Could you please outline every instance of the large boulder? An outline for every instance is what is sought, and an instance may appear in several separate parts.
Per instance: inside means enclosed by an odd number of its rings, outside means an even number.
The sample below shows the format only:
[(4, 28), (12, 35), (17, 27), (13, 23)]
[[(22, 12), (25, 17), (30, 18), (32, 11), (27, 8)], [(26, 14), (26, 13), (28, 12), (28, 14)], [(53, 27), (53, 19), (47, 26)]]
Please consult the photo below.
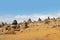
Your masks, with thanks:
[(42, 21), (39, 17), (38, 22), (41, 21)]
[(4, 26), (4, 23), (2, 22), (0, 22), (0, 28)]
[(28, 22), (29, 23), (33, 22), (32, 21), (29, 17)]
[(17, 20), (14, 20), (12, 23), (12, 25), (17, 25), (17, 23), (18, 25)]

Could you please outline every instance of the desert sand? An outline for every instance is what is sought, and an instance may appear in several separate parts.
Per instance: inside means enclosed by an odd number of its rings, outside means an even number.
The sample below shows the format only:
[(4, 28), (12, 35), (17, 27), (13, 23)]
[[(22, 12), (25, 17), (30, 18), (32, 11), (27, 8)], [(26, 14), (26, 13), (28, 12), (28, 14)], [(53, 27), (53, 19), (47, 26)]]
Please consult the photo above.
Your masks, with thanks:
[(0, 35), (0, 40), (60, 40), (60, 30), (56, 28), (39, 28), (37, 29), (33, 29), (35, 30), (30, 29), (32, 30), (29, 29), (21, 32), (17, 32), (17, 33), (13, 35), (14, 34), (7, 35), (9, 34), (5, 35)]
[[(29, 26), (27, 29), (24, 24), (21, 24), (20, 28), (20, 31), (15, 31), (16, 34), (6, 34), (0, 35), (0, 40), (60, 40), (60, 19), (58, 20), (54, 20), (56, 19), (52, 20), (51, 22), (51, 19), (49, 23), (49, 21), (45, 22), (40, 23), (42, 22), (36, 22), (28, 24)], [(23, 27), (23, 30), (21, 30), (22, 28), (21, 27)], [(12, 32), (14, 32), (13, 30)]]

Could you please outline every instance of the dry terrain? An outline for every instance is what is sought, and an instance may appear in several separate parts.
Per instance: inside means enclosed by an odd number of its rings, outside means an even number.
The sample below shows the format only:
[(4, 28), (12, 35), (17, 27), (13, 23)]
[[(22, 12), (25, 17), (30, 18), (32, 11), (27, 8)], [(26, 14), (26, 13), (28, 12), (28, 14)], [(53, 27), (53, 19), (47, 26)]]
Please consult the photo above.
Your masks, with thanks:
[(16, 32), (16, 34), (12, 34), (8, 35), (9, 34), (5, 35), (0, 35), (0, 40), (60, 40), (60, 29), (56, 28), (37, 28), (35, 29), (27, 29), (23, 31), (19, 32)]
[[(38, 22), (40, 21), (36, 22), (32, 22), (27, 24), (28, 23), (20, 23), (20, 27), (18, 26), (17, 28), (21, 30), (19, 31), (14, 31), (14, 30), (13, 28), (12, 30), (10, 29), (7, 30), (11, 30), (7, 32), (11, 33), (9, 32), (12, 31), (12, 33), (15, 32), (17, 34), (6, 34), (0, 35), (0, 40), (60, 40), (60, 19), (56, 19), (56, 21), (54, 17), (54, 19), (49, 21), (48, 20), (41, 22), (43, 21)], [(16, 24), (17, 24), (16, 19), (13, 24), (15, 24), (13, 27), (15, 27)], [(7, 27), (10, 28), (10, 26)], [(48, 17), (48, 19), (49, 19), (49, 18)]]

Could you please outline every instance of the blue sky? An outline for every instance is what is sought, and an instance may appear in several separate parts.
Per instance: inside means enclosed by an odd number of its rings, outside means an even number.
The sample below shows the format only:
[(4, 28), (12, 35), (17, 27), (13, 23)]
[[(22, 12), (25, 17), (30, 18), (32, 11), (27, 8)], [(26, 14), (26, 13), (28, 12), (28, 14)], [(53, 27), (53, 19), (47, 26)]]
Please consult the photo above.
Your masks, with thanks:
[[(6, 15), (8, 18), (12, 18), (18, 15), (22, 16), (21, 15), (27, 16), (25, 15), (36, 15), (37, 13), (37, 16), (41, 14), (45, 15), (48, 14), (52, 14), (50, 15), (54, 14), (58, 14), (56, 13), (60, 14), (59, 10), (60, 12), (60, 0), (0, 0), (0, 16), (4, 17), (2, 18), (2, 20), (7, 18), (4, 18)], [(0, 20), (1, 20), (1, 19), (0, 18)], [(7, 20), (6, 19), (6, 21), (7, 21)]]

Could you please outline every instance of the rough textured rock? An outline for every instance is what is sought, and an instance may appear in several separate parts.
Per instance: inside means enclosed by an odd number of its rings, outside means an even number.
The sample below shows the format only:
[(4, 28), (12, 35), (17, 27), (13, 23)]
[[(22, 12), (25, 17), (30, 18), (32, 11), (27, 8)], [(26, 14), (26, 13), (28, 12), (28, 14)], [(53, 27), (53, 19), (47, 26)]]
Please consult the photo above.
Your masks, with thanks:
[(13, 25), (17, 25), (17, 23), (18, 25), (17, 20), (14, 20), (12, 24)]

